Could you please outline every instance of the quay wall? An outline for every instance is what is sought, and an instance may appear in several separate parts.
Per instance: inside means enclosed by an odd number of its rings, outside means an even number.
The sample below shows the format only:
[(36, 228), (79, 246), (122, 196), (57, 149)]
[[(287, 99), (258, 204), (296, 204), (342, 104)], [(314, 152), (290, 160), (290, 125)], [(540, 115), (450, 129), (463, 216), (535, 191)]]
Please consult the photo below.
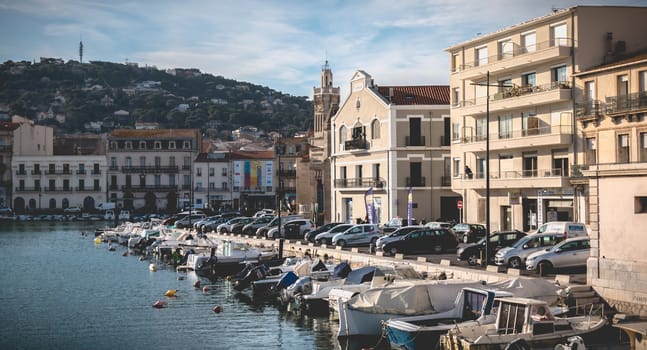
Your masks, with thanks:
[[(398, 263), (411, 265), (417, 272), (426, 273), (429, 278), (435, 278), (443, 274), (449, 279), (465, 279), (493, 283), (521, 276), (520, 270), (508, 268), (508, 272), (497, 266), (488, 266), (487, 270), (483, 270), (453, 266), (451, 260), (442, 260), (440, 264), (428, 262), (425, 257), (420, 257), (416, 260), (404, 259), (403, 254), (398, 254), (394, 257), (384, 256), (379, 252), (372, 254), (360, 253), (356, 247), (349, 250), (343, 250), (339, 247), (329, 247), (325, 245), (317, 246), (313, 244), (299, 241), (293, 242), (285, 240), (283, 246), (283, 255), (288, 256), (292, 255), (301, 256), (307, 253), (313, 258), (326, 256), (337, 261), (346, 261), (353, 267), (369, 265), (389, 265)], [(280, 241), (245, 236), (241, 235), (209, 233), (221, 239), (229, 239), (249, 244), (256, 247), (273, 248), (278, 251)], [(565, 275), (566, 280), (562, 281), (562, 285), (570, 283)]]

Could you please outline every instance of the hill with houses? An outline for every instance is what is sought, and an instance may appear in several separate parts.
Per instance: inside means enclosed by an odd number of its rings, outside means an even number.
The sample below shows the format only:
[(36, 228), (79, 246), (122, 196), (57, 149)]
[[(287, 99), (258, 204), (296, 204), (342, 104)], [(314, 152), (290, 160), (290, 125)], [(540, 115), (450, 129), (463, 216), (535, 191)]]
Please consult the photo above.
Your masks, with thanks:
[(134, 128), (135, 126), (169, 128), (199, 128), (206, 135), (225, 139), (231, 135), (231, 131), (247, 125), (252, 125), (264, 131), (278, 130), (286, 136), (312, 127), (313, 106), (306, 96), (294, 96), (275, 91), (271, 88), (203, 73), (196, 69), (185, 69), (181, 68), (161, 70), (151, 66), (141, 67), (133, 63), (126, 64), (96, 61), (85, 63), (49, 58), (41, 58), (40, 62), (18, 61), (6, 61), (0, 65), (0, 117), (19, 115), (30, 119), (39, 124), (52, 126), (64, 133), (89, 132), (104, 132), (117, 128)]

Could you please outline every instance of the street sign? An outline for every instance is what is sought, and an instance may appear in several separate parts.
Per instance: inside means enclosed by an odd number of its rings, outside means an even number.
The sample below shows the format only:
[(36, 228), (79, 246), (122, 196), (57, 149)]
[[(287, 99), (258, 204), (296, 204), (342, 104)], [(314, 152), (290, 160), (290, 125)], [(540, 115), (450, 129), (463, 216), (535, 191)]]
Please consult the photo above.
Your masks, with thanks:
[(457, 209), (462, 209), (463, 207), (463, 203), (460, 199), (458, 202), (457, 200)]

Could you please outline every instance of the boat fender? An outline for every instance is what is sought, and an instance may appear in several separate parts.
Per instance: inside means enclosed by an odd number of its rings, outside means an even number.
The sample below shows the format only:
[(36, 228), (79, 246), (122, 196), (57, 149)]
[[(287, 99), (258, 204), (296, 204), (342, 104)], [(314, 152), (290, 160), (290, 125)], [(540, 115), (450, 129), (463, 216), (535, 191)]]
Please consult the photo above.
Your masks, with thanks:
[(214, 313), (218, 314), (222, 312), (222, 306), (218, 305), (214, 307), (213, 310)]
[(149, 266), (149, 270), (153, 272), (157, 271), (156, 270), (156, 267), (154, 263), (153, 265), (152, 262)]
[(164, 295), (168, 297), (175, 297), (176, 291), (175, 289), (170, 289), (172, 290), (167, 290), (165, 294)]
[(155, 308), (163, 308), (165, 307), (167, 303), (165, 301), (157, 300), (158, 301), (154, 302), (152, 306)]
[(210, 291), (211, 290), (216, 289), (214, 288), (218, 285), (205, 285), (202, 290), (206, 293)]

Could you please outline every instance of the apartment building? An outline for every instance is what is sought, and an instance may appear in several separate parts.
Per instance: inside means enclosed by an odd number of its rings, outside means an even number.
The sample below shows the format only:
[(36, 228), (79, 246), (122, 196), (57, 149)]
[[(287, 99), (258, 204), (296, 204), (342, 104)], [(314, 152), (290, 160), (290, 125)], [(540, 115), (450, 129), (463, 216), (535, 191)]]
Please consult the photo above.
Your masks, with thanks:
[(106, 200), (106, 164), (104, 140), (101, 136), (94, 135), (80, 136), (60, 136), (54, 139), (51, 128), (30, 123), (21, 123), (14, 133), (14, 154), (11, 161), (11, 168), (13, 188), (13, 208), (16, 213), (34, 212), (35, 211), (56, 213), (70, 207), (78, 207), (86, 211), (93, 211), (96, 204)]
[(0, 121), (0, 208), (9, 207), (13, 206), (11, 202), (12, 194), (12, 181), (11, 162), (13, 154), (13, 139), (14, 131), (19, 127), (19, 123), (14, 123), (7, 120), (5, 121)]
[(628, 55), (611, 49), (607, 58), (610, 62), (575, 74), (577, 91), (576, 98), (576, 119), (578, 123), (578, 173), (574, 174), (573, 183), (587, 193), (592, 243), (591, 257), (588, 262), (587, 283), (592, 284), (608, 302), (622, 312), (647, 316), (647, 259), (642, 243), (647, 220), (647, 53)]
[(108, 149), (106, 153), (109, 170), (108, 177), (109, 201), (115, 201), (125, 209), (149, 212), (167, 211), (172, 213), (194, 204), (192, 187), (193, 177), (192, 170), (194, 161), (201, 145), (201, 136), (198, 129), (156, 129), (148, 130), (118, 129), (111, 132), (108, 136)]
[(599, 65), (609, 53), (609, 36), (616, 40), (614, 50), (632, 50), (644, 45), (644, 32), (647, 27), (647, 8), (604, 6), (578, 6), (561, 10), (454, 45), (445, 50), (450, 54), (452, 190), (463, 198), (463, 221), (484, 223), (489, 222), (491, 230), (518, 229), (528, 231), (547, 221), (564, 220), (587, 221), (586, 195), (576, 190), (569, 180), (576, 160), (577, 142), (573, 96), (578, 87), (574, 85), (574, 73)]
[(229, 209), (233, 207), (231, 180), (231, 167), (229, 153), (228, 151), (211, 151), (198, 154), (193, 165), (194, 183), (194, 198), (195, 206), (199, 208), (207, 208), (216, 211)]
[(377, 86), (370, 75), (358, 69), (350, 80), (350, 94), (331, 121), (331, 210), (335, 214), (334, 221), (354, 222), (368, 218), (367, 204), (373, 204), (377, 223), (383, 223), (394, 217), (407, 217), (410, 196), (413, 218), (419, 220), (458, 219), (457, 203), (458, 196), (450, 190), (450, 145), (449, 86)]

